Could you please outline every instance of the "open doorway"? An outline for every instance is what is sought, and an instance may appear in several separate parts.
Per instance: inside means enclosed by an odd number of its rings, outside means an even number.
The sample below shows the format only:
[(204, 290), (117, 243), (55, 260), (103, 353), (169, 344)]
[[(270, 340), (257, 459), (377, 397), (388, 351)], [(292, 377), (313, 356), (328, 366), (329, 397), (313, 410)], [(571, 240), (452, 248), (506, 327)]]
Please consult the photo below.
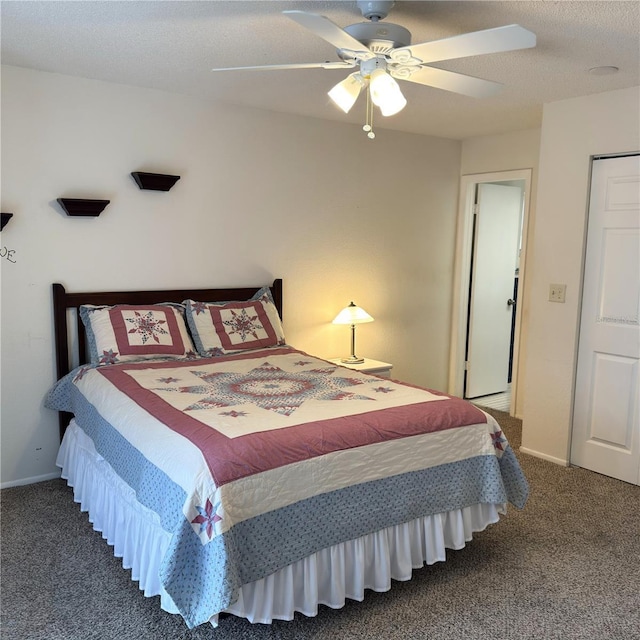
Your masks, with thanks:
[(450, 364), (449, 392), (455, 395), (465, 397), (478, 404), (504, 410), (515, 416), (518, 391), (517, 381), (521, 310), (517, 303), (524, 280), (524, 263), (531, 177), (531, 169), (464, 176), (461, 181), (455, 274), (452, 342)]

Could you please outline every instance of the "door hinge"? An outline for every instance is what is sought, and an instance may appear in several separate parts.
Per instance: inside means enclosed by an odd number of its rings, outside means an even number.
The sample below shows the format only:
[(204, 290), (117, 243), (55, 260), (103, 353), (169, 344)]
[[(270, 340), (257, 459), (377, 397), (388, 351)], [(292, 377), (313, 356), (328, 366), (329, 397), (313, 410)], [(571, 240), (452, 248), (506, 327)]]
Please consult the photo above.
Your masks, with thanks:
[(479, 206), (478, 204), (474, 204), (472, 208), (472, 211), (473, 215), (477, 215), (479, 210)]
[(466, 360), (468, 361), (465, 361), (464, 366), (465, 371), (469, 371), (470, 367), (470, 361)]

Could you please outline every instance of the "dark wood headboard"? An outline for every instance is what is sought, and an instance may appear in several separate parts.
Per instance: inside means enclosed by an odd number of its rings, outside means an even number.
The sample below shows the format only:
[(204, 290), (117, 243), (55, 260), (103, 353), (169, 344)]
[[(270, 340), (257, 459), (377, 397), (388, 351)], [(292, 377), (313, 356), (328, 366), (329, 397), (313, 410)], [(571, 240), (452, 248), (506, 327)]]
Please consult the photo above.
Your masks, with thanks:
[[(71, 293), (67, 292), (62, 284), (53, 283), (54, 330), (57, 374), (58, 380), (71, 371), (73, 367), (88, 362), (86, 347), (86, 336), (79, 312), (80, 305), (155, 304), (166, 302), (182, 302), (187, 299), (211, 302), (218, 302), (238, 300), (248, 300), (263, 286), (208, 289), (188, 289)], [(270, 287), (278, 313), (282, 319), (282, 279), (275, 279)], [(65, 412), (60, 412), (60, 432), (61, 438), (72, 416)], [(77, 344), (77, 361), (74, 366), (74, 355), (70, 349), (70, 343)], [(69, 323), (70, 310), (75, 316), (75, 323)]]

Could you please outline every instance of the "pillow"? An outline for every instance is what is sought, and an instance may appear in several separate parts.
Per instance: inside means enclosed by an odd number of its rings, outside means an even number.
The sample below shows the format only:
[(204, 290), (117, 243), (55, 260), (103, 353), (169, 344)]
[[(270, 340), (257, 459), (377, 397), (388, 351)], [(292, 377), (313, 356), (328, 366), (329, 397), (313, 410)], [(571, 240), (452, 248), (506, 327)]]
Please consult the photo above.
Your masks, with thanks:
[(281, 321), (268, 287), (263, 287), (248, 301), (234, 301), (213, 303), (185, 300), (187, 321), (198, 353), (203, 356), (218, 356), (244, 350), (277, 346), (285, 343)]
[(183, 316), (184, 306), (168, 303), (156, 305), (126, 305), (104, 306), (81, 305), (80, 314), (86, 330), (91, 363), (99, 365), (119, 363), (127, 361), (157, 358), (183, 358), (196, 356)]

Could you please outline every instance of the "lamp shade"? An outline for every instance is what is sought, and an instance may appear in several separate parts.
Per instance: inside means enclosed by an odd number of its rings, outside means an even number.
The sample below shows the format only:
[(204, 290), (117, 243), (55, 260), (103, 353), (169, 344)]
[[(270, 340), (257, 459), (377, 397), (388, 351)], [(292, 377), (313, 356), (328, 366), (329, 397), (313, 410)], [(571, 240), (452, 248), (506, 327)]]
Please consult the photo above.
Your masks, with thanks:
[(379, 107), (383, 116), (390, 116), (396, 114), (405, 107), (407, 102), (402, 93), (397, 82), (384, 69), (377, 69), (371, 73), (370, 80), (370, 86), (371, 98), (374, 104)]
[(337, 315), (332, 322), (335, 324), (354, 325), (364, 323), (371, 322), (375, 319), (361, 308), (357, 306), (352, 302), (341, 311)]
[(327, 94), (336, 105), (347, 114), (356, 101), (364, 85), (363, 79), (359, 72), (355, 72), (350, 75), (332, 88)]

